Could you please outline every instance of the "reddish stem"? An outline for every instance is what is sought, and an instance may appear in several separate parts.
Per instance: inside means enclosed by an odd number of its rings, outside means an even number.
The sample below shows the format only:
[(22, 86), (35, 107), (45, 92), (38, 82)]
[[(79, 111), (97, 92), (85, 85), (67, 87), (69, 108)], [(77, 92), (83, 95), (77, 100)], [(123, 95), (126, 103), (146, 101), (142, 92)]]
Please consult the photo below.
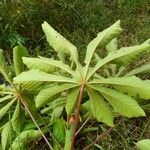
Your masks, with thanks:
[(79, 121), (80, 109), (82, 99), (84, 90), (84, 86), (86, 85), (82, 84), (80, 88), (79, 96), (78, 99), (77, 108), (75, 116), (75, 119), (73, 132), (71, 145), (71, 149), (69, 150), (73, 150), (74, 146), (76, 133), (77, 127)]

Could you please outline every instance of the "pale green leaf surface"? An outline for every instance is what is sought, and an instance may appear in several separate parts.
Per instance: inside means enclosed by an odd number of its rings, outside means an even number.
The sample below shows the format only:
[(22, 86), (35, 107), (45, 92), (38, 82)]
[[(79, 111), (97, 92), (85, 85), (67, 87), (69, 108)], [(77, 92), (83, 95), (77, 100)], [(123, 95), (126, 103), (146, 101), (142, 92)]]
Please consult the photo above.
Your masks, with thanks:
[(124, 77), (110, 78), (96, 79), (89, 83), (94, 83), (109, 86), (107, 85), (111, 86), (116, 89), (124, 93), (128, 93), (129, 95), (134, 96), (139, 95), (140, 97), (141, 98), (146, 99), (150, 99), (150, 85), (145, 83), (146, 82), (143, 82), (140, 78), (133, 76), (129, 77)]
[(78, 86), (78, 84), (77, 84), (65, 83), (67, 84), (55, 85), (48, 88), (46, 88), (40, 91), (36, 98), (36, 106), (39, 107), (40, 107), (51, 101), (52, 101), (51, 97), (59, 93), (72, 88)]
[(18, 76), (14, 78), (14, 83), (21, 83), (25, 84), (29, 82), (36, 82), (34, 81), (39, 82), (67, 82), (76, 83), (78, 82), (68, 77), (64, 77), (59, 75), (55, 75), (46, 73), (39, 70), (30, 70), (25, 72), (24, 72), (19, 75)]
[(13, 97), (11, 95), (7, 95), (1, 98), (0, 99), (0, 103), (10, 99), (11, 98)]
[(60, 51), (64, 53), (70, 54), (72, 58), (76, 63), (77, 65), (78, 63), (78, 55), (77, 48), (67, 40), (61, 35), (56, 31), (46, 22), (45, 21), (42, 25), (43, 30), (46, 36), (48, 43), (49, 41), (50, 46), (52, 46), (55, 50), (59, 52)]
[(14, 112), (11, 120), (13, 128), (16, 133), (20, 133), (23, 126), (24, 121), (25, 117), (24, 119), (24, 113), (21, 107), (20, 101), (18, 101), (18, 103)]
[(88, 92), (90, 97), (90, 103), (93, 116), (99, 121), (105, 123), (109, 126), (113, 126), (113, 114), (111, 110), (111, 108), (105, 101), (99, 93), (98, 95), (98, 92), (90, 88), (88, 88)]
[[(150, 49), (150, 44), (145, 44), (141, 45), (128, 47), (123, 47), (120, 49), (118, 50), (125, 54), (125, 55), (122, 56), (117, 58), (118, 59), (112, 60), (116, 63), (122, 65), (128, 65), (128, 64), (136, 59), (142, 54)], [(116, 54), (117, 55), (121, 54), (117, 51)], [(111, 55), (113, 56), (114, 54), (112, 53)]]
[(75, 76), (75, 71), (72, 70), (68, 65), (63, 63), (63, 62), (59, 60), (55, 60), (51, 58), (45, 58), (40, 56), (39, 59), (40, 57), (40, 61), (44, 62), (50, 65), (58, 68), (63, 70), (67, 72), (73, 76)]
[(64, 106), (58, 106), (60, 107), (56, 107), (51, 114), (51, 122), (52, 122), (58, 119), (62, 116), (62, 111), (63, 113)]
[(118, 49), (118, 47), (117, 38), (112, 39), (107, 45), (106, 48), (109, 53), (112, 52), (119, 50)]
[(150, 44), (150, 39), (148, 39), (141, 44)]
[(88, 73), (87, 80), (100, 68), (104, 65), (108, 63), (109, 62), (113, 61), (120, 64), (126, 65), (133, 61), (133, 60), (137, 59), (139, 55), (146, 51), (150, 48), (150, 44), (143, 44), (143, 45), (128, 47), (121, 48), (121, 49), (115, 52), (113, 52), (109, 53), (106, 57), (97, 63), (92, 70)]
[(86, 53), (85, 64), (86, 64), (85, 68), (85, 72), (84, 74), (86, 75), (84, 75), (86, 78), (88, 70), (90, 63), (92, 59), (92, 57), (97, 47), (102, 48), (106, 46), (111, 40), (119, 35), (122, 30), (120, 26), (120, 21), (118, 21), (111, 26), (106, 29), (98, 34), (97, 37), (88, 44)]
[(0, 49), (0, 73), (4, 76), (6, 81), (11, 82), (12, 79), (11, 78), (10, 68), (7, 66), (3, 53), (3, 51), (4, 50)]
[(68, 115), (72, 115), (70, 114), (73, 113), (77, 100), (77, 99), (79, 92), (80, 88), (76, 87), (78, 88), (75, 88), (71, 89), (70, 93), (68, 93), (66, 105), (65, 109), (66, 107), (66, 111)]
[(53, 101), (48, 104), (49, 106), (41, 110), (41, 114), (48, 113), (46, 112), (51, 111), (58, 107), (63, 106), (65, 106), (66, 102), (66, 101), (65, 97), (61, 97), (63, 96), (59, 97)]
[(51, 73), (55, 72), (55, 70), (54, 66), (51, 65), (48, 61), (42, 60), (38, 58), (35, 58), (23, 57), (23, 63), (30, 69), (36, 69), (44, 72)]
[(130, 76), (138, 74), (150, 73), (150, 64), (146, 64), (142, 66), (132, 70), (133, 71), (128, 72), (125, 76)]
[(2, 118), (13, 104), (14, 103), (16, 99), (14, 99), (11, 101), (3, 107), (0, 109), (0, 121)]
[(121, 114), (130, 118), (133, 117), (145, 116), (145, 114), (141, 107), (138, 104), (133, 98), (129, 96), (119, 92), (119, 91), (112, 89), (99, 86), (95, 85), (88, 85), (92, 88), (100, 92), (101, 95), (111, 104), (115, 111), (120, 113)]
[(24, 65), (22, 59), (22, 57), (28, 56), (28, 52), (26, 48), (24, 46), (20, 45), (16, 46), (13, 50), (13, 59), (15, 70), (16, 75), (17, 75), (24, 71)]
[(142, 140), (136, 143), (137, 148), (140, 150), (150, 150), (150, 139), (145, 139), (143, 140)]
[(109, 27), (105, 30), (99, 33), (96, 38), (89, 43), (87, 47), (87, 51), (85, 61), (85, 62), (88, 66), (90, 62), (95, 51), (98, 46), (101, 48), (106, 46), (111, 40), (119, 35), (122, 30), (120, 26), (120, 21), (117, 21), (117, 22), (113, 24), (113, 25)]

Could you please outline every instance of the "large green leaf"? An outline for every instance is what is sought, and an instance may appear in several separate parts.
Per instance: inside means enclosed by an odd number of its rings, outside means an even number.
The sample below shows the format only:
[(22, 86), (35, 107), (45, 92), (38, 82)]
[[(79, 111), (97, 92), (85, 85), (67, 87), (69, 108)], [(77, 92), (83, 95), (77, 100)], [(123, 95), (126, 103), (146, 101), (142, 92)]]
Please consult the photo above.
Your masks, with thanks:
[(35, 69), (40, 70), (44, 72), (51, 73), (55, 71), (55, 70), (54, 66), (50, 65), (52, 64), (47, 61), (37, 58), (35, 58), (23, 57), (23, 63), (30, 69)]
[(13, 104), (14, 103), (16, 99), (14, 99), (11, 101), (3, 107), (0, 109), (0, 121), (2, 118)]
[(98, 92), (90, 88), (88, 88), (88, 92), (90, 97), (90, 103), (93, 116), (99, 121), (103, 122), (110, 126), (113, 126), (113, 115), (111, 109), (111, 108), (107, 102), (105, 102), (105, 101), (99, 93), (98, 95)]
[(47, 72), (49, 73), (54, 72), (56, 67), (65, 71), (69, 73), (74, 76), (75, 76), (75, 72), (67, 65), (65, 64), (61, 61), (52, 59), (53, 58), (46, 58), (42, 57), (38, 58), (32, 58), (24, 57), (23, 60), (24, 64), (26, 64), (29, 69), (38, 69), (42, 71)]
[(87, 47), (86, 57), (85, 59), (86, 67), (85, 71), (86, 69), (85, 76), (87, 72), (87, 70), (91, 61), (93, 55), (97, 47), (102, 48), (106, 46), (111, 40), (119, 35), (122, 30), (120, 26), (120, 21), (118, 21), (111, 26), (105, 30), (99, 33), (96, 38), (89, 43)]
[(65, 83), (67, 84), (55, 85), (51, 86), (44, 89), (40, 91), (36, 98), (36, 106), (39, 107), (40, 107), (46, 104), (47, 103), (48, 103), (53, 100), (55, 99), (51, 99), (52, 97), (53, 96), (59, 93), (72, 88), (78, 86), (78, 84)]
[(3, 50), (1, 48), (0, 51), (0, 73), (4, 76), (6, 81), (11, 82), (12, 81), (10, 69), (7, 65), (3, 54)]
[(77, 83), (77, 81), (68, 77), (64, 77), (59, 75), (55, 75), (46, 73), (39, 70), (30, 70), (25, 72), (24, 72), (19, 75), (18, 76), (14, 78), (14, 83), (20, 83), (25, 84), (29, 82), (36, 82), (34, 81), (39, 82), (66, 82)]
[(41, 136), (40, 132), (37, 130), (27, 130), (29, 131), (24, 131), (18, 135), (14, 141), (13, 142), (12, 146), (12, 150), (25, 150), (26, 146), (26, 144), (30, 143), (32, 141), (39, 139)]
[(89, 83), (93, 83), (100, 84), (108, 86), (108, 85), (113, 87), (118, 90), (122, 92), (127, 93), (132, 96), (134, 96), (139, 95), (140, 97), (141, 98), (146, 99), (150, 99), (150, 85), (148, 84), (147, 84), (137, 77), (133, 76), (129, 77), (125, 77), (111, 78), (96, 79)]
[(111, 104), (115, 111), (119, 112), (121, 114), (128, 117), (134, 117), (145, 116), (145, 114), (141, 107), (137, 104), (136, 100), (135, 100), (131, 97), (122, 93), (119, 92), (119, 91), (112, 89), (99, 86), (95, 85), (88, 85), (92, 88), (100, 92), (101, 95)]
[(92, 70), (88, 73), (87, 80), (100, 68), (109, 62), (113, 61), (120, 64), (126, 65), (133, 61), (134, 60), (141, 54), (146, 51), (150, 48), (150, 44), (143, 44), (143, 45), (128, 47), (121, 48), (120, 50), (113, 52), (109, 53), (106, 57), (97, 63)]
[(68, 93), (68, 95), (66, 105), (66, 111), (68, 115), (71, 115), (74, 110), (77, 100), (77, 99), (79, 92), (80, 88), (79, 87), (71, 89), (70, 93)]
[(13, 50), (13, 60), (15, 69), (16, 75), (20, 74), (23, 70), (24, 72), (24, 65), (22, 59), (22, 57), (28, 56), (28, 52), (26, 48), (24, 46), (20, 45), (18, 46), (16, 46)]
[(23, 126), (24, 121), (25, 117), (24, 119), (24, 113), (21, 107), (20, 101), (18, 99), (18, 103), (14, 112), (11, 120), (13, 128), (16, 133), (20, 133)]
[(143, 140), (142, 140), (136, 143), (137, 148), (140, 150), (150, 150), (150, 139), (145, 139)]
[(52, 46), (56, 51), (66, 53), (71, 55), (73, 60), (77, 63), (75, 64), (78, 64), (78, 57), (77, 48), (67, 40), (61, 35), (56, 31), (46, 22), (45, 21), (42, 25), (43, 31), (44, 31), (48, 42), (49, 42), (50, 46)]
[(146, 64), (142, 66), (132, 70), (133, 71), (128, 72), (125, 76), (130, 76), (138, 74), (150, 73), (150, 64)]

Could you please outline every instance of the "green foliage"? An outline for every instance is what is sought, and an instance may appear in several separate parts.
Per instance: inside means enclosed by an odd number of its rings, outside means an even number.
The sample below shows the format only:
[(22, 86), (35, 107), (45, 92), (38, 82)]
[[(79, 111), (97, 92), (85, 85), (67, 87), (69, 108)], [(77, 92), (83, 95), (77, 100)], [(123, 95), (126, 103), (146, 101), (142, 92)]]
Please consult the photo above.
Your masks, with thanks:
[(22, 59), (23, 56), (27, 56), (26, 57), (28, 56), (28, 52), (26, 48), (24, 46), (20, 45), (16, 47), (13, 49), (13, 58), (14, 64), (16, 75), (20, 74), (23, 70), (24, 72), (24, 65)]
[[(61, 54), (65, 56), (66, 58), (71, 57), (68, 61), (68, 66), (65, 62), (58, 60), (54, 60), (46, 58), (41, 57), (37, 58), (28, 58), (24, 57), (24, 62), (30, 70), (22, 73), (14, 78), (14, 83), (21, 84), (22, 88), (27, 84), (44, 83), (44, 85), (39, 85), (43, 87), (42, 88), (37, 95), (35, 101), (37, 108), (43, 109), (43, 112), (46, 112), (52, 108), (48, 107), (53, 103), (57, 104), (57, 98), (60, 97), (60, 102), (62, 97), (66, 98), (66, 111), (68, 119), (70, 115), (72, 117), (77, 115), (77, 111), (81, 109), (80, 108), (79, 100), (83, 100), (82, 96), (88, 94), (89, 98), (85, 100), (88, 104), (90, 108), (87, 112), (91, 113), (98, 121), (105, 123), (110, 126), (113, 126), (113, 119), (116, 113), (126, 116), (130, 118), (135, 117), (145, 116), (145, 112), (142, 109), (137, 102), (137, 97), (147, 100), (150, 99), (149, 91), (150, 89), (150, 85), (148, 84), (148, 80), (144, 81), (135, 76), (123, 77), (106, 77), (99, 71), (109, 64), (112, 69), (113, 74), (115, 75), (115, 69), (118, 67), (116, 66), (124, 68), (125, 67), (137, 59), (142, 54), (150, 49), (150, 44), (147, 42), (143, 44), (136, 46), (128, 47), (117, 49), (116, 41), (117, 40), (113, 38), (117, 38), (122, 30), (120, 26), (120, 22), (118, 21), (110, 27), (102, 32), (100, 32), (96, 38), (90, 42), (87, 48), (85, 62), (79, 63), (77, 49), (49, 25), (45, 22), (42, 26), (45, 33), (48, 41), (51, 46), (57, 51), (61, 51)], [(54, 120), (53, 117), (59, 119), (64, 107), (60, 107), (55, 108), (51, 114), (52, 118), (51, 121)], [(105, 48), (108, 50), (108, 55), (104, 58), (98, 55), (97, 52)], [(74, 135), (74, 124), (73, 126), (73, 131), (67, 131), (66, 136), (67, 142), (69, 137), (72, 139)], [(66, 122), (69, 129), (73, 122)], [(93, 66), (93, 58), (98, 59)], [(51, 70), (54, 66), (60, 69), (59, 70), (55, 69)], [(71, 145), (65, 145), (65, 147), (70, 147)], [(46, 62), (46, 66), (42, 65)], [(111, 49), (112, 44), (112, 51)], [(36, 65), (39, 64), (40, 66)]]
[(27, 130), (29, 131), (24, 131), (16, 137), (17, 138), (13, 141), (12, 146), (12, 148), (9, 148), (13, 150), (19, 150), (17, 149), (24, 150), (26, 149), (26, 145), (32, 141), (35, 140), (39, 139), (40, 137), (41, 136), (39, 131), (37, 130)]
[[(1, 137), (1, 145), (3, 149), (4, 150), (13, 149), (11, 150), (25, 149), (27, 143), (32, 141), (36, 138), (37, 139), (42, 136), (39, 133), (39, 131), (29, 130), (31, 131), (25, 130), (24, 129), (24, 124), (26, 120), (29, 121), (29, 119), (25, 114), (24, 108), (23, 108), (21, 103), (21, 99), (25, 96), (29, 97), (28, 93), (23, 92), (22, 94), (22, 89), (21, 89), (19, 84), (14, 84), (12, 80), (14, 73), (13, 73), (14, 71), (16, 75), (21, 73), (25, 68), (22, 59), (23, 56), (28, 56), (28, 52), (27, 52), (26, 48), (21, 45), (19, 45), (13, 49), (13, 54), (14, 70), (9, 66), (7, 64), (4, 58), (2, 49), (0, 52), (0, 63), (1, 61), (0, 68), (0, 72), (3, 76), (6, 82), (7, 80), (7, 85), (3, 84), (0, 89), (0, 120), (2, 121), (1, 126), (0, 124), (1, 131), (0, 129)], [(24, 102), (28, 105), (28, 101), (26, 101), (26, 99), (22, 100), (27, 102)], [(30, 97), (32, 97), (31, 94)], [(33, 103), (32, 106), (33, 108)], [(1, 120), (6, 120), (4, 121)]]
[(110, 126), (113, 126), (113, 114), (111, 108), (108, 104), (103, 98), (102, 96), (101, 98), (101, 95), (91, 88), (89, 88), (88, 91), (90, 96), (90, 100), (91, 110), (94, 117), (99, 121), (101, 121), (105, 123)]
[(136, 143), (137, 148), (140, 150), (149, 150), (150, 144), (150, 140), (148, 139), (144, 139), (146, 140), (142, 140)]
[[(149, 80), (142, 80), (138, 77), (132, 76), (121, 77), (116, 73), (116, 69), (119, 68), (119, 74), (121, 74), (125, 67), (136, 60), (140, 56), (150, 49), (150, 43), (146, 42), (140, 45), (129, 47), (125, 47), (118, 49), (117, 39), (122, 30), (120, 26), (120, 21), (118, 21), (100, 33), (88, 44), (86, 54), (85, 60), (79, 61), (77, 48), (56, 31), (47, 23), (42, 24), (42, 27), (46, 35), (47, 40), (54, 50), (58, 52), (58, 56), (59, 60), (41, 57), (37, 58), (30, 58), (26, 57), (28, 53), (26, 49), (21, 45), (14, 48), (14, 58), (15, 74), (18, 76), (13, 76), (13, 82), (8, 75), (8, 67), (1, 52), (0, 62), (1, 60), (0, 70), (2, 74), (11, 85), (10, 87), (1, 86), (1, 100), (0, 119), (2, 119), (11, 108), (13, 110), (11, 115), (9, 112), (9, 118), (8, 122), (12, 125), (12, 131), (17, 135), (10, 137), (8, 132), (6, 137), (2, 138), (2, 146), (12, 149), (23, 149), (27, 148), (27, 144), (35, 138), (38, 139), (41, 135), (41, 130), (37, 131), (31, 128), (22, 128), (25, 123), (24, 119), (28, 117), (26, 110), (32, 117), (32, 119), (35, 123), (35, 119), (31, 114), (36, 114), (38, 109), (49, 118), (49, 124), (52, 129), (52, 133), (56, 139), (52, 139), (51, 143), (54, 149), (60, 149), (56, 141), (56, 140), (67, 150), (69, 148), (74, 146), (72, 141), (74, 140), (76, 132), (79, 116), (82, 120), (83, 117), (80, 113), (80, 109), (82, 112), (82, 106), (86, 108), (83, 112), (91, 115), (100, 122), (104, 123), (109, 126), (113, 126), (114, 122), (113, 121), (116, 113), (130, 118), (136, 117), (145, 116), (145, 113), (138, 103), (137, 98), (144, 101), (150, 99), (150, 93), (149, 95), (150, 87)], [(104, 57), (100, 55), (101, 49), (107, 49), (107, 55)], [(110, 67), (114, 77), (107, 71), (107, 67)], [(5, 126), (7, 123), (2, 126), (2, 132), (6, 131)], [(25, 108), (25, 112), (22, 110), (21, 101)], [(25, 70), (23, 63), (27, 66), (29, 70)], [(103, 75), (103, 69), (105, 69), (107, 76)], [(13, 141), (8, 144), (5, 139)], [(67, 113), (67, 120), (64, 119)], [(26, 122), (30, 124), (27, 118)], [(42, 125), (45, 123), (39, 123)], [(64, 57), (66, 61), (63, 60)]]

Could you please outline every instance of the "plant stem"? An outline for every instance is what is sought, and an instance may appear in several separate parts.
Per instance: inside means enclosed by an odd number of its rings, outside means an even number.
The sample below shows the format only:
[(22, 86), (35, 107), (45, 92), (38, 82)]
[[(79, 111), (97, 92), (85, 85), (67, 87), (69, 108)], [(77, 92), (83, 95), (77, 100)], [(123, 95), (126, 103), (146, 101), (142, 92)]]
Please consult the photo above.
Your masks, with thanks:
[(19, 97), (22, 103), (25, 108), (26, 112), (27, 111), (31, 118), (34, 123), (41, 134), (43, 138), (47, 144), (49, 146), (50, 150), (54, 150), (53, 149), (49, 142), (43, 133), (36, 121), (28, 108), (21, 95), (19, 93)]
[(80, 109), (82, 99), (84, 90), (84, 85), (85, 87), (84, 83), (83, 83), (80, 88), (79, 96), (78, 99), (77, 108), (75, 116), (75, 119), (73, 132), (71, 145), (71, 149), (69, 150), (73, 150), (74, 146), (74, 145), (76, 134), (77, 127), (79, 119)]

